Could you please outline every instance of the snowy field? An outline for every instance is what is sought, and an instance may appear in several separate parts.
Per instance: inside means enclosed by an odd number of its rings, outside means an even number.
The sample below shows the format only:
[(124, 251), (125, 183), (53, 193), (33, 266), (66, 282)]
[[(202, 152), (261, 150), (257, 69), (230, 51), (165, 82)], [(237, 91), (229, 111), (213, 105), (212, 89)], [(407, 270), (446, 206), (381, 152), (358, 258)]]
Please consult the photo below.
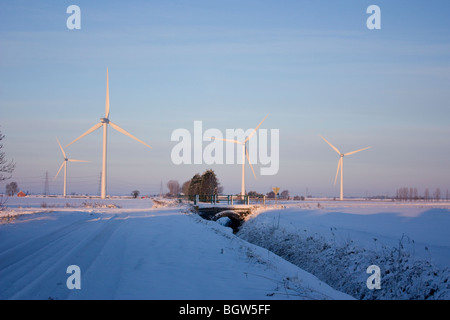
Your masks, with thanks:
[[(84, 198), (12, 197), (6, 203), (7, 209), (0, 212), (0, 299), (111, 299), (220, 300), (263, 299), (450, 299), (450, 293), (450, 202), (434, 202), (328, 201), (323, 199), (269, 203), (267, 208), (258, 210), (248, 218), (237, 234), (219, 223), (202, 219), (188, 210), (188, 206), (166, 200), (114, 198), (106, 200)], [(81, 271), (81, 289), (68, 289), (66, 282), (70, 274), (66, 273), (68, 265), (78, 265)], [(368, 289), (366, 282), (370, 275), (366, 272), (368, 265), (378, 265), (381, 271), (381, 289)]]
[[(239, 231), (238, 236), (260, 246), (268, 249), (289, 261), (312, 273), (336, 289), (347, 293), (358, 299), (450, 299), (450, 203), (445, 201), (437, 202), (348, 201), (328, 201), (321, 199), (313, 201), (278, 203), (278, 208), (272, 208), (252, 215)], [(366, 272), (369, 265), (376, 265), (380, 267), (381, 275), (381, 290), (367, 290), (366, 281), (369, 276)]]
[[(223, 300), (322, 299), (351, 299), (351, 297), (333, 289), (310, 274), (266, 250), (236, 237), (231, 230), (215, 222), (203, 220), (198, 215), (187, 212), (187, 207), (173, 202), (159, 202), (148, 199), (71, 199), (28, 197), (24, 198), (9, 198), (6, 204), (8, 208), (0, 212), (2, 219), (0, 226), (0, 299), (123, 299), (206, 300), (219, 299)], [(80, 289), (69, 289), (67, 283), (72, 274), (67, 272), (67, 267), (75, 264), (80, 270)]]

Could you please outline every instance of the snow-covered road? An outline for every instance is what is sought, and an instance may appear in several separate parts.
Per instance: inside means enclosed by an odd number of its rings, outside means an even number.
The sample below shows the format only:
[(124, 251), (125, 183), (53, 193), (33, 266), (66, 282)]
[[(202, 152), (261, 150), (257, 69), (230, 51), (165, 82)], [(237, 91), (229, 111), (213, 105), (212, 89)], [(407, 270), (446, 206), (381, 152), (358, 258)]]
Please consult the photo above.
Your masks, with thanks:
[[(346, 299), (350, 297), (333, 289), (310, 274), (264, 249), (248, 243), (232, 234), (231, 230), (211, 221), (206, 221), (193, 214), (186, 214), (181, 207), (169, 207), (149, 208), (139, 205), (117, 209), (56, 208), (52, 211), (19, 216), (16, 220), (0, 224), (0, 299), (227, 299)], [(80, 269), (81, 289), (69, 289), (65, 283), (71, 274), (66, 272), (69, 265), (77, 265)]]

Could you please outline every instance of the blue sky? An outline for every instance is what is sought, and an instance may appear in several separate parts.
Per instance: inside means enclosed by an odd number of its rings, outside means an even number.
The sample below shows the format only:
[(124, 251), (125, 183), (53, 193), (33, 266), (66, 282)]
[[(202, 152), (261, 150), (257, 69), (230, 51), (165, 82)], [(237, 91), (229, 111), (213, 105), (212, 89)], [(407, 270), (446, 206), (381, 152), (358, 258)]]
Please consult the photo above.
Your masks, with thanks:
[[(269, 113), (261, 129), (280, 129), (280, 168), (277, 175), (253, 178), (247, 166), (247, 189), (266, 193), (274, 186), (290, 190), (291, 195), (308, 193), (315, 195), (339, 196), (339, 187), (333, 185), (338, 156), (318, 135), (323, 136), (344, 152), (371, 146), (369, 150), (344, 158), (344, 194), (349, 196), (393, 194), (399, 186), (417, 187), (422, 194), (425, 188), (450, 190), (450, 108), (450, 26), (448, 1), (329, 1), (1, 1), (0, 7), (0, 130), (7, 136), (3, 142), (7, 156), (17, 162), (13, 178), (22, 189), (37, 193), (44, 191), (45, 172), (49, 172), (51, 193), (62, 193), (62, 175), (52, 182), (62, 160), (56, 137), (65, 145), (95, 124), (104, 115), (106, 68), (109, 68), (111, 120), (152, 146), (152, 150), (110, 129), (108, 139), (108, 193), (125, 195), (137, 188), (142, 194), (159, 193), (160, 183), (174, 178), (181, 183), (209, 168), (215, 170), (227, 194), (240, 192), (240, 165), (173, 165), (170, 156), (174, 143), (170, 141), (171, 133), (180, 127), (193, 132), (194, 121), (202, 120), (204, 129), (253, 128)], [(101, 132), (95, 132), (67, 148), (68, 157), (92, 161), (86, 164), (70, 163), (68, 173), (68, 192), (97, 194), (101, 164)], [(77, 4), (81, 10), (81, 30), (70, 30), (66, 28), (67, 6)], [(374, 3), (381, 8), (381, 30), (368, 30), (366, 8)]]

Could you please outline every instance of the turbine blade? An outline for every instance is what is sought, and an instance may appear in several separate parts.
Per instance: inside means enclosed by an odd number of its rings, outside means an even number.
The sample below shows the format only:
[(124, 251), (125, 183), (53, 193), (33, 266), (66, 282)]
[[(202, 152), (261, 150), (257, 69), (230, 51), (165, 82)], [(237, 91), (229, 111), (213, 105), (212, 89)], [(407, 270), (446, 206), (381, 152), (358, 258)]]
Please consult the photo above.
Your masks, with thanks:
[(90, 161), (82, 160), (72, 159), (68, 159), (69, 162), (92, 162)]
[(56, 179), (62, 169), (65, 164), (65, 161), (63, 161), (63, 162), (54, 178), (52, 179), (55, 180)]
[(62, 147), (57, 137), (56, 139), (61, 150), (64, 158), (67, 158), (63, 148)]
[(254, 176), (255, 178), (256, 180), (257, 178), (255, 173), (251, 162), (249, 156), (247, 149), (246, 147), (245, 149), (246, 157), (251, 168)]
[(71, 142), (67, 145), (66, 144), (66, 148), (75, 142), (92, 132), (100, 128), (100, 127), (104, 124), (100, 122), (92, 127), (80, 136)]
[(347, 153), (344, 154), (345, 156), (357, 153), (358, 152), (371, 148), (370, 146), (365, 148), (364, 148), (354, 151)]
[(268, 116), (268, 113), (265, 117), (258, 125), (250, 134), (245, 140), (244, 142), (246, 142), (255, 134), (258, 129)]
[(230, 142), (238, 144), (243, 144), (242, 142), (235, 140), (230, 139), (218, 138), (214, 137), (210, 137), (211, 140), (220, 140), (228, 142)]
[(109, 86), (108, 73), (108, 69), (107, 67), (106, 84), (106, 94), (105, 111), (105, 118), (109, 119), (109, 111), (110, 107), (109, 102)]
[(339, 154), (341, 154), (339, 150), (328, 141), (323, 137), (324, 136), (318, 135), (328, 144)]
[(334, 185), (336, 185), (337, 180), (339, 173), (340, 168), (342, 164), (342, 158), (341, 156), (338, 162), (338, 165), (335, 178)]
[(126, 131), (110, 121), (109, 120), (109, 124), (116, 130), (122, 133), (139, 142), (150, 148), (152, 148), (151, 146), (139, 139), (132, 135)]

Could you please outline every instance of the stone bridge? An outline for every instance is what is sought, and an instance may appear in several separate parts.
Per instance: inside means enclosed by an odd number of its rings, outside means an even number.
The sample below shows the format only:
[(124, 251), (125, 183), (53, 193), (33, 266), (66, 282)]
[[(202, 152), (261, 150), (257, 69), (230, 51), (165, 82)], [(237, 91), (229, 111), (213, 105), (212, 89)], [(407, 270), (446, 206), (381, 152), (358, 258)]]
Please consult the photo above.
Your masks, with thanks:
[(205, 219), (215, 221), (223, 217), (227, 217), (230, 219), (231, 223), (230, 227), (236, 232), (237, 230), (248, 215), (252, 213), (257, 206), (249, 205), (236, 205), (228, 206), (208, 205), (203, 206), (194, 206), (195, 209), (200, 216)]

